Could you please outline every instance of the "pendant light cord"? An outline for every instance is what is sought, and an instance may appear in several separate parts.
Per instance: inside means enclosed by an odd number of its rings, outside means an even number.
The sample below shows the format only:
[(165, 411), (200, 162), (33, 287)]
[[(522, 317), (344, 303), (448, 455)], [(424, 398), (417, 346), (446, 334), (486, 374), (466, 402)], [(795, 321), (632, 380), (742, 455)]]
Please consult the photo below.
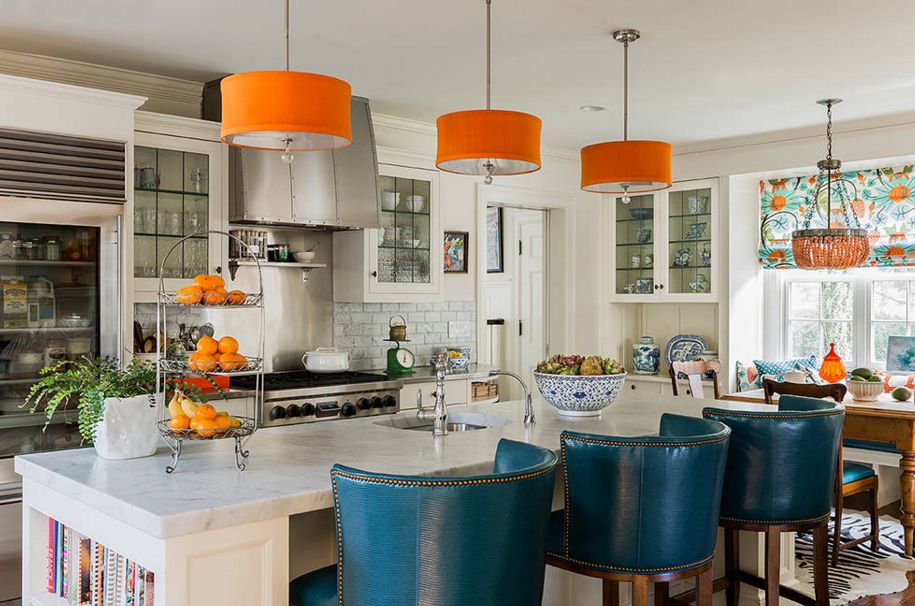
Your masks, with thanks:
[(832, 133), (831, 129), (832, 121), (832, 102), (826, 103), (827, 111), (827, 162), (829, 166), (827, 170), (827, 216), (826, 218), (827, 228), (829, 228), (831, 223), (831, 202), (832, 180)]
[(486, 108), (487, 110), (491, 109), (491, 0), (486, 0)]
[(289, 0), (285, 0), (285, 70), (288, 71), (290, 70), (289, 32), (290, 28), (290, 4)]
[(624, 43), (624, 123), (624, 141), (628, 141), (628, 86), (629, 82), (628, 73), (628, 62), (629, 42), (627, 39)]

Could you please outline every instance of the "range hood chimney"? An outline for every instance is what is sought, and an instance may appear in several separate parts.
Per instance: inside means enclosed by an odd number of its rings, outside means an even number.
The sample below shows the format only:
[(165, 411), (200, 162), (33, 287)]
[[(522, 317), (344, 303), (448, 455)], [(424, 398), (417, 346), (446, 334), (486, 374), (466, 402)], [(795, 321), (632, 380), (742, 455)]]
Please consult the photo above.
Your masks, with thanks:
[[(288, 226), (327, 230), (374, 228), (380, 226), (380, 191), (374, 138), (369, 100), (353, 95), (351, 105), (353, 144), (339, 150), (294, 153), (295, 159), (291, 164), (283, 163), (278, 152), (234, 147), (229, 148), (229, 222), (237, 224)], [(205, 119), (216, 121), (221, 120), (221, 103), (219, 81), (212, 81), (204, 87), (202, 110)]]

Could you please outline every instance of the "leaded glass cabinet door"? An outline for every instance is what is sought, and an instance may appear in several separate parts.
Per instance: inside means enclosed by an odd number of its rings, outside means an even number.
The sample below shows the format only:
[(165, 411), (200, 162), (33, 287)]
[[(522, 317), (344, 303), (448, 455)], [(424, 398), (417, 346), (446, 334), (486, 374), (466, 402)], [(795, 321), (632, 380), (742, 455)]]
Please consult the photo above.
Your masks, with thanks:
[(676, 183), (670, 190), (661, 194), (661, 203), (664, 208), (664, 226), (666, 262), (662, 279), (664, 299), (670, 301), (710, 301), (715, 299), (719, 261), (717, 232), (718, 216), (717, 184), (714, 179)]
[(610, 228), (614, 234), (612, 255), (613, 265), (611, 272), (612, 300), (643, 301), (656, 299), (660, 286), (656, 279), (658, 229), (657, 210), (657, 196), (650, 194), (632, 196), (628, 204), (620, 198), (613, 199), (612, 224)]
[(371, 246), (374, 268), (371, 276), (370, 291), (382, 293), (436, 293), (443, 262), (443, 246), (438, 215), (438, 173), (433, 171), (385, 165), (379, 165), (381, 189), (381, 228), (373, 231)]
[[(222, 229), (223, 201), (221, 178), (221, 144), (169, 136), (137, 133), (134, 151), (133, 273), (136, 292), (155, 292), (160, 269), (166, 280), (166, 288), (179, 286), (200, 273), (213, 273), (222, 262), (219, 241), (203, 233), (210, 229)], [(189, 237), (166, 258), (167, 253), (185, 237)]]

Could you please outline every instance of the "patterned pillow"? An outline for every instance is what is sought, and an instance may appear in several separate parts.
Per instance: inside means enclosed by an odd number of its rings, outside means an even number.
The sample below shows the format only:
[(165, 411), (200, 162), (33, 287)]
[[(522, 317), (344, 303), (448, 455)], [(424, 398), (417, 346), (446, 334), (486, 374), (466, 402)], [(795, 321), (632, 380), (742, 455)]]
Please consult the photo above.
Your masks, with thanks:
[(762, 388), (761, 379), (756, 367), (752, 362), (740, 361), (736, 361), (736, 370), (738, 387), (738, 391), (747, 391)]
[(779, 361), (754, 360), (753, 362), (757, 369), (760, 375), (779, 375), (789, 371), (795, 370), (796, 365), (804, 366), (813, 370), (817, 370), (818, 366), (815, 356), (810, 357)]
[(906, 387), (910, 389), (915, 389), (915, 375), (895, 374), (887, 374), (886, 372), (878, 370), (876, 374), (882, 378), (884, 383), (884, 392), (889, 393), (898, 387)]

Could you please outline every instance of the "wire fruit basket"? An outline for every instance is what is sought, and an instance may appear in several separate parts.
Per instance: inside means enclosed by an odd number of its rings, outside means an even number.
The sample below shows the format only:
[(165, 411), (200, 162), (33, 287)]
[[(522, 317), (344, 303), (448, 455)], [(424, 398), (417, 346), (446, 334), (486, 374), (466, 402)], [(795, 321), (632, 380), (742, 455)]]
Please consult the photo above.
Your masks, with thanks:
[[(232, 234), (222, 231), (211, 230), (194, 233), (179, 240), (167, 251), (160, 266), (157, 300), (157, 333), (163, 336), (157, 356), (157, 399), (160, 408), (157, 426), (159, 434), (172, 452), (171, 464), (166, 467), (167, 474), (176, 471), (186, 441), (199, 442), (230, 439), (235, 441), (235, 465), (240, 472), (245, 469), (249, 455), (246, 444), (259, 427), (257, 413), (261, 408), (263, 400), (263, 367), (265, 327), (263, 280), (260, 262), (253, 250), (244, 242)], [(167, 292), (165, 288), (165, 268), (169, 258), (176, 250), (181, 250), (186, 240), (203, 237), (227, 237), (244, 255), (252, 259), (257, 270), (257, 292), (247, 293), (235, 290), (212, 299), (198, 293)], [(172, 348), (168, 333), (175, 313), (188, 309), (215, 310), (254, 310), (259, 319), (257, 335), (257, 351), (250, 355), (237, 355), (228, 362), (213, 359), (193, 361), (182, 348)], [(246, 415), (227, 416), (225, 421), (199, 424), (184, 428), (171, 428), (168, 408), (165, 404), (172, 395), (169, 390), (182, 380), (203, 378), (216, 387), (213, 377), (220, 376), (232, 377), (240, 375), (256, 375), (255, 388), (252, 397), (246, 398)], [(218, 394), (224, 396), (222, 389), (217, 387)]]

